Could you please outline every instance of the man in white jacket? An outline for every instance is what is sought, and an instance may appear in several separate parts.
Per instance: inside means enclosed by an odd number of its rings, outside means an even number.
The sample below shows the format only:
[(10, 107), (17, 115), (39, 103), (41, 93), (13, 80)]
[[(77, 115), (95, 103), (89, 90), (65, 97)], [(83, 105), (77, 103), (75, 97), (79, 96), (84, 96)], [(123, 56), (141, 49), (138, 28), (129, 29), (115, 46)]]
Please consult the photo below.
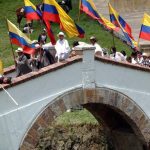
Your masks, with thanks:
[(95, 47), (95, 54), (102, 56), (104, 56), (103, 53), (101, 46), (97, 43), (97, 41), (96, 37), (92, 36), (90, 38), (91, 45)]
[(58, 63), (60, 60), (64, 60), (68, 58), (69, 57), (70, 47), (68, 41), (65, 39), (64, 38), (65, 36), (63, 32), (59, 32), (58, 37), (59, 37), (58, 41), (57, 41), (55, 46), (56, 52), (56, 56), (58, 59)]

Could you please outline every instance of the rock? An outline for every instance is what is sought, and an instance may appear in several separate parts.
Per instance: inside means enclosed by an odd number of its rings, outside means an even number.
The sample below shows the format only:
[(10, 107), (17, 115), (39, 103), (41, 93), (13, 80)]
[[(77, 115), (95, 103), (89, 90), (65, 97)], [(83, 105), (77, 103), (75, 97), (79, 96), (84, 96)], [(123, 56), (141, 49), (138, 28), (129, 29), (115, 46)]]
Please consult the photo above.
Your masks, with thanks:
[(72, 148), (72, 140), (70, 139), (69, 138), (65, 145), (65, 150), (68, 150)]
[(77, 143), (74, 145), (72, 150), (79, 150), (80, 144), (79, 146), (79, 142), (77, 145)]
[(59, 125), (52, 125), (44, 131), (41, 132), (41, 135), (39, 143), (37, 146), (37, 150), (106, 150), (107, 144), (107, 139), (101, 127), (102, 126), (97, 125), (87, 124), (83, 124), (79, 125), (71, 125), (67, 126)]

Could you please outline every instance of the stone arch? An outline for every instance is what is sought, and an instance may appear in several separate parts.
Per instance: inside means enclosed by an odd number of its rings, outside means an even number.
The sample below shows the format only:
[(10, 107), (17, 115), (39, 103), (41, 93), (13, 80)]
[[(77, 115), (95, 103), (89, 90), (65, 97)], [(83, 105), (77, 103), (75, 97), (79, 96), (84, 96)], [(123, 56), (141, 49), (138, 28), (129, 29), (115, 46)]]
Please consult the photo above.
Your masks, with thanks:
[(126, 120), (127, 122), (132, 128), (134, 132), (138, 137), (144, 144), (148, 143), (150, 139), (150, 135), (149, 131), (150, 127), (150, 121), (148, 117), (147, 116), (137, 104), (131, 99), (127, 96), (117, 91), (111, 89), (105, 88), (98, 88), (98, 87), (94, 90), (84, 90), (81, 88), (76, 89), (63, 94), (55, 99), (44, 108), (42, 109), (40, 114), (36, 117), (34, 121), (25, 135), (20, 146), (20, 150), (30, 150), (34, 148), (38, 142), (40, 135), (40, 131), (43, 130), (48, 127), (54, 119), (62, 114), (68, 109), (74, 106), (78, 105), (82, 105), (86, 108), (95, 116), (98, 121), (99, 117), (94, 114), (96, 114), (95, 110), (91, 110), (87, 108), (88, 103), (90, 105), (95, 104), (98, 106), (99, 103), (103, 106), (102, 108), (106, 106), (120, 114), (120, 116)]

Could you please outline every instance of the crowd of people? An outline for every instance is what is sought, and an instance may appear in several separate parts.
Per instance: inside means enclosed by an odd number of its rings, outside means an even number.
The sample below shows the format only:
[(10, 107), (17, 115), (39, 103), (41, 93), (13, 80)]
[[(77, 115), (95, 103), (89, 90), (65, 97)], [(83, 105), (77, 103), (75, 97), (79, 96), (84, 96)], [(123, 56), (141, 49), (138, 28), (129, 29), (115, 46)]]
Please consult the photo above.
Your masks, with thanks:
[[(89, 40), (90, 42), (89, 44), (84, 42), (76, 41), (73, 42), (72, 49), (70, 47), (68, 42), (65, 38), (65, 34), (63, 32), (59, 32), (57, 36), (58, 36), (58, 39), (55, 46), (55, 55), (51, 53), (51, 52), (47, 46), (46, 47), (47, 34), (45, 29), (44, 28), (42, 32), (39, 36), (38, 39), (33, 41), (35, 45), (35, 52), (31, 55), (24, 53), (23, 49), (19, 47), (18, 48), (15, 52), (17, 53), (17, 56), (15, 61), (16, 63), (16, 73), (17, 71), (16, 77), (26, 74), (33, 71), (36, 71), (42, 68), (60, 61), (66, 60), (66, 59), (75, 55), (76, 55), (76, 53), (75, 48), (79, 47), (90, 46), (94, 46), (95, 48), (95, 54), (100, 56), (109, 58), (115, 61), (127, 62), (143, 66), (150, 67), (150, 57), (148, 54), (137, 51), (132, 52), (131, 56), (127, 56), (126, 52), (124, 50), (120, 51), (116, 51), (118, 50), (114, 47), (110, 47), (112, 48), (109, 50), (102, 48), (97, 42), (97, 41), (96, 37), (92, 36), (91, 36)], [(11, 83), (11, 78), (10, 78), (2, 76), (0, 78), (0, 84), (5, 83)]]
[(47, 38), (46, 30), (44, 29), (42, 33), (39, 35), (38, 40), (34, 40), (33, 42), (35, 45), (35, 52), (31, 55), (25, 54), (22, 48), (19, 47), (16, 51), (17, 55), (18, 55), (16, 59), (16, 70), (17, 74), (16, 77), (23, 75), (32, 71), (36, 71), (51, 64), (53, 64), (56, 62), (58, 62), (64, 60), (68, 58), (71, 50), (68, 42), (65, 38), (65, 34), (63, 32), (59, 32), (57, 36), (58, 36), (58, 39), (55, 46), (56, 53), (55, 56), (51, 54), (51, 53), (48, 48), (45, 47), (46, 42)]
[(140, 51), (135, 51), (131, 53), (131, 56), (127, 56), (125, 51), (124, 50), (120, 52), (117, 52), (116, 48), (114, 47), (112, 47), (111, 50), (110, 58), (116, 61), (121, 61), (130, 63), (146, 67), (150, 67), (150, 55), (147, 53), (143, 53)]

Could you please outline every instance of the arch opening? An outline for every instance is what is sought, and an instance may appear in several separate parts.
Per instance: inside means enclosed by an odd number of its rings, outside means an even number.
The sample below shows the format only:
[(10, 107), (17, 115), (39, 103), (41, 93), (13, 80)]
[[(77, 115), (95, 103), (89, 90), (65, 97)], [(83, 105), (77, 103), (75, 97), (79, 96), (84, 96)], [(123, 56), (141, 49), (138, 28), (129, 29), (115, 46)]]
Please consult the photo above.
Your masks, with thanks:
[(130, 121), (126, 118), (124, 118), (117, 109), (110, 107), (109, 105), (89, 103), (82, 106), (85, 108), (91, 113), (93, 114), (93, 115), (99, 123), (103, 125), (105, 133), (105, 134), (113, 147), (111, 147), (115, 150), (126, 150), (130, 149), (135, 150), (145, 150), (145, 145), (137, 135), (130, 124), (128, 122)]
[[(69, 92), (65, 93), (54, 100), (43, 109), (38, 117), (35, 119), (22, 141), (20, 148), (22, 150), (27, 147), (29, 147), (29, 149), (33, 149), (36, 145), (38, 141), (40, 136), (39, 131), (46, 129), (54, 120), (57, 117), (62, 114), (68, 109), (77, 105), (81, 105), (93, 114), (96, 119), (103, 124), (107, 134), (113, 142), (116, 150), (124, 150), (129, 149), (132, 145), (132, 150), (136, 149), (137, 150), (148, 150), (147, 142), (149, 141), (149, 134), (144, 132), (143, 133), (143, 129), (148, 128), (150, 124), (149, 119), (134, 101), (133, 101), (128, 97), (119, 92), (110, 89), (104, 88), (96, 88), (95, 92), (96, 98), (86, 101), (85, 101), (83, 89), (76, 89)], [(138, 124), (141, 119), (142, 119), (143, 124)], [(124, 149), (119, 148), (124, 144)], [(138, 143), (136, 147), (135, 142)], [(132, 107), (132, 112), (131, 110)], [(126, 149), (125, 147), (126, 144)]]

